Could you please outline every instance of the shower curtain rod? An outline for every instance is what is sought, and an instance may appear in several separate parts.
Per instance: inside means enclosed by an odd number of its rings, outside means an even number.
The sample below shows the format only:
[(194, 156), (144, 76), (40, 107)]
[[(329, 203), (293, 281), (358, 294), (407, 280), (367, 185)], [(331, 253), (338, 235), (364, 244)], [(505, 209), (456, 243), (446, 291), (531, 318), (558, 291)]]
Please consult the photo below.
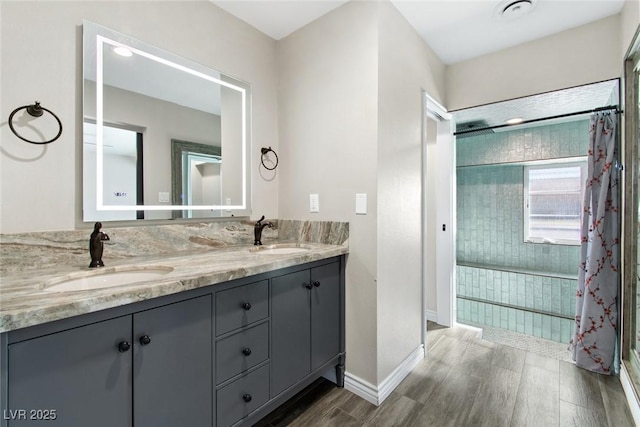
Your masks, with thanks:
[(532, 123), (542, 121), (555, 119), (568, 117), (585, 114), (593, 113), (603, 111), (611, 110), (615, 110), (614, 114), (619, 114), (624, 112), (622, 110), (618, 110), (618, 106), (612, 105), (603, 107), (599, 107), (591, 110), (587, 110), (576, 112), (564, 114), (541, 118), (526, 120), (516, 124), (504, 124), (481, 128), (476, 129), (472, 129), (454, 132), (453, 136), (466, 134), (474, 132), (478, 132), (500, 128), (516, 126), (524, 124)]

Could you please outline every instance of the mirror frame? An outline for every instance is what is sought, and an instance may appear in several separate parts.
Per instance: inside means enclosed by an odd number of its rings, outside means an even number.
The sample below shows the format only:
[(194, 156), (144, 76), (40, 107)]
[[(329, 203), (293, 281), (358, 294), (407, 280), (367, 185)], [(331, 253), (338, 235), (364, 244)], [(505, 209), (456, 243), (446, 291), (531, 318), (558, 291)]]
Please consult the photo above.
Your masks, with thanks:
[[(183, 165), (182, 158), (184, 152), (196, 152), (202, 154), (216, 156), (221, 156), (221, 147), (197, 143), (175, 139), (171, 139), (171, 180), (172, 204), (179, 205), (182, 197), (183, 179)], [(179, 211), (173, 211), (173, 218), (184, 218), (183, 212), (191, 209), (183, 209)]]
[[(251, 212), (251, 179), (250, 175), (251, 121), (251, 85), (247, 83), (190, 60), (89, 21), (83, 19), (83, 120), (90, 119), (95, 121), (97, 129), (96, 142), (96, 211), (170, 211), (203, 210), (232, 211), (234, 216), (249, 216)], [(242, 202), (234, 205), (174, 205), (176, 195), (172, 193), (172, 205), (105, 205), (103, 194), (103, 164), (100, 159), (103, 152), (103, 143), (102, 132), (105, 121), (103, 115), (103, 89), (102, 60), (103, 50), (106, 45), (113, 46), (124, 46), (134, 53), (239, 92), (242, 102), (242, 172)], [(91, 69), (95, 69), (96, 77), (96, 117), (85, 116), (85, 87), (84, 82)], [(217, 216), (209, 218), (197, 218), (201, 220), (212, 220), (222, 218)], [(175, 212), (166, 219), (176, 218)], [(174, 185), (172, 181), (171, 188), (174, 193)], [(83, 195), (87, 189), (83, 186)]]

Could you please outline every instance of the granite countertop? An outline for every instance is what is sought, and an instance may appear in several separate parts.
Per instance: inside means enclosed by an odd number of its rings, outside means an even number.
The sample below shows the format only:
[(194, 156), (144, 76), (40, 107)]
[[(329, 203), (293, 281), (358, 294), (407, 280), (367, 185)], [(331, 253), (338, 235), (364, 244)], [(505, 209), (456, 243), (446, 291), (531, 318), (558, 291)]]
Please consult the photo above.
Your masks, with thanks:
[[(0, 333), (128, 304), (233, 280), (291, 266), (328, 258), (348, 253), (348, 244), (340, 245), (313, 243), (277, 242), (284, 246), (305, 246), (309, 251), (295, 253), (269, 254), (251, 251), (255, 246), (241, 245), (196, 252), (186, 252), (154, 257), (140, 257), (110, 262), (105, 259), (107, 266), (99, 269), (89, 269), (85, 266), (61, 266), (43, 271), (5, 275), (0, 280)], [(151, 269), (164, 268), (171, 271), (156, 279), (101, 289), (53, 292), (45, 289), (55, 283), (93, 273), (97, 270), (107, 272)]]

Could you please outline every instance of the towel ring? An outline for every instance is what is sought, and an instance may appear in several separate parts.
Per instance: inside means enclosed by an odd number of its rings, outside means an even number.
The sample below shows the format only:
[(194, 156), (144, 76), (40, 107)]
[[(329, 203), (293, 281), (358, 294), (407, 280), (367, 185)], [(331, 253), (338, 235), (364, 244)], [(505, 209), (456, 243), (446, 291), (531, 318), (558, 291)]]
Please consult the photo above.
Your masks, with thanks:
[[(9, 117), (8, 122), (9, 126), (11, 130), (16, 136), (22, 140), (32, 144), (41, 145), (48, 144), (55, 141), (61, 136), (63, 128), (62, 124), (59, 118), (51, 111), (41, 106), (39, 102), (35, 100), (35, 104), (20, 107), (13, 110)], [(59, 126), (59, 130), (56, 136), (50, 140), (41, 142), (29, 140), (18, 134), (18, 133), (14, 128), (12, 121), (15, 114), (19, 111), (25, 109), (26, 109), (28, 114), (34, 117), (41, 117), (45, 111), (47, 112), (55, 118)]]
[[(261, 149), (262, 156), (261, 154), (261, 162), (263, 167), (268, 170), (273, 170), (277, 168), (279, 160), (276, 152), (270, 147), (267, 148), (263, 147)], [(266, 166), (264, 162), (264, 157), (269, 151), (273, 153), (276, 159), (275, 165), (271, 168)]]

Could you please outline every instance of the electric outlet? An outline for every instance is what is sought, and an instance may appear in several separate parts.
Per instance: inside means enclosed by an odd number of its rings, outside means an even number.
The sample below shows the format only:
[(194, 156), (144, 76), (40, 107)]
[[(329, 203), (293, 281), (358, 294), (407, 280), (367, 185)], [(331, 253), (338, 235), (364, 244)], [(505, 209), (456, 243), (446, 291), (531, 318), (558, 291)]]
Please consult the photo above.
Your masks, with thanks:
[(158, 202), (163, 203), (168, 203), (170, 200), (170, 193), (168, 192), (159, 192), (158, 195)]
[(317, 194), (310, 194), (309, 196), (309, 200), (310, 206), (309, 204), (309, 209), (311, 213), (315, 213), (319, 212), (319, 195)]

